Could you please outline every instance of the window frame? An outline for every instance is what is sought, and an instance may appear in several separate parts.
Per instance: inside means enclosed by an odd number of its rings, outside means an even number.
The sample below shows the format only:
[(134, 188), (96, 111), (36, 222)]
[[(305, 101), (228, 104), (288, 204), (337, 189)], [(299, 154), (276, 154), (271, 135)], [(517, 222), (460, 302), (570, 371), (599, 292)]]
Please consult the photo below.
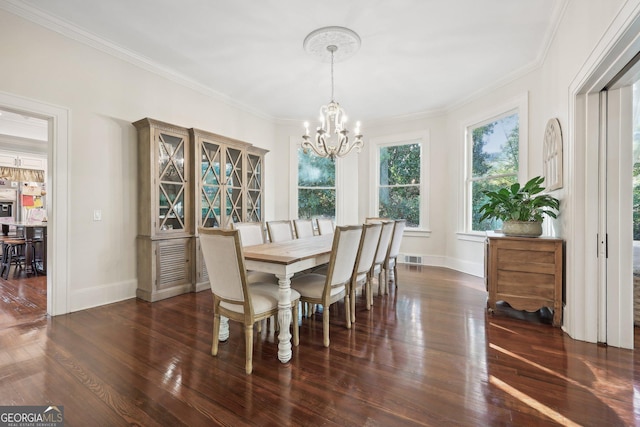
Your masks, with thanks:
[(416, 143), (420, 145), (420, 210), (419, 219), (420, 223), (418, 227), (408, 227), (404, 230), (406, 235), (430, 235), (429, 222), (429, 202), (430, 188), (428, 179), (429, 175), (428, 167), (430, 158), (429, 130), (391, 135), (382, 137), (372, 138), (370, 141), (370, 152), (371, 166), (370, 175), (371, 179), (369, 217), (379, 217), (380, 165), (380, 148), (385, 147), (405, 145)]
[(459, 227), (458, 238), (462, 240), (483, 241), (487, 231), (472, 230), (472, 183), (477, 180), (473, 178), (472, 172), (473, 158), (472, 160), (473, 150), (472, 130), (511, 115), (517, 112), (519, 121), (519, 166), (517, 176), (518, 182), (523, 183), (527, 180), (528, 150), (528, 92), (520, 96), (466, 122), (462, 126), (462, 135), (464, 159), (461, 176), (461, 204), (462, 208), (459, 220)]
[[(299, 218), (298, 203), (298, 198), (300, 195), (299, 189), (304, 189), (335, 190), (335, 204), (333, 208), (333, 221), (336, 222), (338, 218), (338, 170), (338, 163), (336, 159), (334, 170), (333, 187), (322, 186), (314, 187), (301, 187), (300, 185), (298, 173), (298, 153), (302, 147), (302, 143), (297, 143), (294, 158), (295, 168), (295, 197), (294, 201), (295, 209), (295, 214), (294, 218)], [(314, 155), (312, 151), (310, 151), (310, 155)]]

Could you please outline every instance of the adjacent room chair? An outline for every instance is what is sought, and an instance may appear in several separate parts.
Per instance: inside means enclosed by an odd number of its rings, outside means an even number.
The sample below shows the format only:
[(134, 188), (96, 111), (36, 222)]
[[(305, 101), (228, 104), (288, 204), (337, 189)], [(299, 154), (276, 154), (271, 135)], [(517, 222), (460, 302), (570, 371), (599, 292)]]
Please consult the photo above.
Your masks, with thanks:
[(317, 221), (318, 231), (320, 235), (322, 235), (333, 234), (335, 228), (333, 220), (330, 218), (319, 218), (315, 221)]
[(301, 301), (312, 304), (321, 304), (323, 308), (323, 343), (325, 347), (329, 347), (329, 325), (330, 305), (344, 298), (346, 315), (345, 319), (347, 328), (351, 327), (350, 305), (349, 298), (349, 286), (351, 281), (362, 234), (362, 225), (336, 227), (335, 231), (327, 275), (312, 273), (292, 279), (291, 287), (300, 293)]
[(314, 236), (314, 232), (313, 221), (310, 219), (295, 219), (293, 222), (296, 235), (297, 238), (301, 238), (310, 237)]
[(385, 294), (387, 294), (387, 289), (390, 288), (390, 269), (393, 268), (393, 281), (396, 288), (397, 288), (397, 258), (399, 254), (401, 241), (402, 241), (403, 233), (406, 226), (406, 219), (395, 220), (394, 228), (388, 252), (385, 261)]
[[(247, 280), (243, 254), (238, 230), (224, 230), (209, 228), (199, 228), (203, 256), (208, 271), (217, 273), (208, 275), (213, 296), (213, 340), (211, 354), (217, 357), (218, 349), (218, 341), (220, 332), (221, 316), (242, 323), (244, 327), (246, 346), (246, 358), (245, 369), (247, 374), (252, 373), (253, 327), (256, 322), (277, 315), (278, 307), (279, 287), (268, 283), (259, 283), (249, 284)], [(293, 345), (299, 345), (298, 317), (298, 305), (300, 294), (292, 288), (290, 301), (293, 312)]]
[(355, 309), (356, 291), (364, 286), (365, 292), (366, 307), (368, 311), (371, 306), (371, 278), (370, 273), (380, 238), (382, 229), (382, 225), (379, 221), (378, 223), (364, 224), (359, 251), (351, 282), (350, 290), (351, 314), (351, 321), (355, 323)]
[[(383, 279), (382, 270), (383, 270), (388, 252), (395, 223), (394, 221), (382, 221), (382, 229), (380, 239), (377, 248), (372, 267), (371, 266), (370, 277), (372, 278), (377, 274), (378, 282), (378, 296), (382, 295), (382, 284), (383, 286), (382, 277)], [(374, 302), (371, 294), (370, 305)]]
[(294, 239), (293, 231), (289, 220), (282, 220), (278, 221), (267, 221), (267, 227), (269, 238), (271, 242), (278, 242), (292, 240)]

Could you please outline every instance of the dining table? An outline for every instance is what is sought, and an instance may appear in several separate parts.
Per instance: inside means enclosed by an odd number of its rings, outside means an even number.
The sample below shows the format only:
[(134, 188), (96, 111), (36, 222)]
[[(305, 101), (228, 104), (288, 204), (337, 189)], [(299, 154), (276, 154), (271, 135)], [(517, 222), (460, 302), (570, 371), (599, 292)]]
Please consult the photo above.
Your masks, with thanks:
[(287, 363), (292, 358), (290, 325), (292, 321), (291, 302), (290, 298), (291, 292), (291, 279), (293, 275), (324, 264), (329, 262), (333, 241), (333, 234), (301, 238), (287, 241), (248, 246), (243, 248), (246, 269), (256, 271), (272, 273), (278, 278), (279, 287), (278, 318), (279, 325), (278, 346), (278, 359), (283, 363)]

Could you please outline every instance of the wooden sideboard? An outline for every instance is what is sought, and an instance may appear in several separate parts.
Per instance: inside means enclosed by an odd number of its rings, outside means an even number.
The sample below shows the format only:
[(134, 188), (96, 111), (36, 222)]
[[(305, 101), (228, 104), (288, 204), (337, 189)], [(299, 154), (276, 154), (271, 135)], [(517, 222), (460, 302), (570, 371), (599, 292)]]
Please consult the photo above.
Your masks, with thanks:
[(517, 310), (536, 311), (543, 307), (547, 307), (553, 311), (553, 326), (561, 326), (562, 322), (563, 247), (563, 239), (543, 237), (536, 238), (520, 237), (512, 237), (488, 231), (486, 242), (485, 267), (485, 273), (488, 295), (488, 308), (490, 312), (496, 311), (496, 302), (504, 301)]

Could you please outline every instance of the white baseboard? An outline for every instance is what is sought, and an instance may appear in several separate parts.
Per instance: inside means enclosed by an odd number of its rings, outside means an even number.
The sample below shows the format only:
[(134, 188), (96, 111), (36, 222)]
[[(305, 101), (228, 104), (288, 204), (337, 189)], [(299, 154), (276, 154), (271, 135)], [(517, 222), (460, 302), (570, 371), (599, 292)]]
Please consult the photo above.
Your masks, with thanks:
[[(460, 260), (443, 256), (408, 254), (399, 254), (398, 259), (398, 264), (415, 265), (420, 265), (449, 268), (461, 272), (479, 277), (484, 277), (484, 261), (480, 263), (465, 261)], [(419, 258), (419, 262), (413, 263), (405, 262), (406, 257)]]
[(117, 302), (136, 297), (137, 280), (130, 280), (128, 281), (115, 283), (79, 290), (81, 291), (71, 292), (69, 300), (70, 304), (70, 308), (69, 312), (73, 312)]

